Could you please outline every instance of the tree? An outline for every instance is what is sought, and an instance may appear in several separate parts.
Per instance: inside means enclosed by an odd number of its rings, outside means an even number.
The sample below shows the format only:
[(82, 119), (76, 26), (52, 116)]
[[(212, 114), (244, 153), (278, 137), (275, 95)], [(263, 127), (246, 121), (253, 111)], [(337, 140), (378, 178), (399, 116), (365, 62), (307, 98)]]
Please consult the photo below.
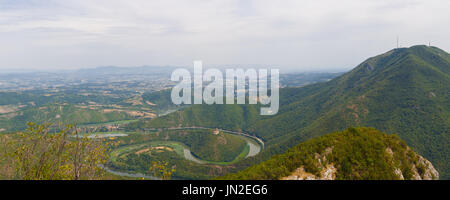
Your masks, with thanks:
[(16, 150), (9, 155), (14, 159), (14, 166), (17, 179), (32, 180), (61, 180), (100, 179), (104, 174), (102, 167), (108, 160), (108, 149), (112, 144), (103, 141), (99, 139), (91, 139), (85, 136), (83, 137), (79, 135), (76, 126), (68, 125), (56, 133), (49, 133), (51, 124), (46, 124), (38, 125), (34, 123), (28, 123), (28, 129), (24, 132), (18, 134), (18, 144)]
[(175, 171), (175, 167), (168, 168), (168, 162), (163, 161), (165, 162), (157, 161), (159, 162), (153, 161), (151, 167), (150, 165), (149, 172), (154, 176), (162, 179), (163, 180), (170, 180), (172, 175)]

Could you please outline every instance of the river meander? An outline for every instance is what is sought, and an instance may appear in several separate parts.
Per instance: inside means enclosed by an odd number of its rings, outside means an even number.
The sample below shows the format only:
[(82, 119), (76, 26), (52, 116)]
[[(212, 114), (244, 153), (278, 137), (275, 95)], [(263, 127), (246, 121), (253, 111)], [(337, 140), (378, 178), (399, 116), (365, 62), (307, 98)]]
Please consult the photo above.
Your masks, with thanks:
[[(245, 140), (248, 146), (244, 151), (248, 151), (244, 157), (239, 158), (240, 156), (236, 157), (235, 160), (228, 162), (218, 162), (203, 160), (193, 155), (189, 147), (182, 143), (174, 141), (149, 141), (148, 143), (132, 145), (128, 145), (115, 150), (111, 153), (112, 160), (116, 156), (134, 150), (139, 149), (152, 144), (161, 144), (168, 145), (174, 147), (176, 153), (188, 160), (200, 164), (207, 164), (228, 165), (233, 164), (245, 158), (251, 157), (256, 155), (260, 153), (262, 148), (264, 144), (260, 139), (243, 133), (223, 130), (220, 130), (230, 134), (235, 135)], [(153, 177), (138, 173), (132, 173), (120, 171), (116, 171), (106, 167), (104, 167), (106, 171), (113, 174), (121, 176), (132, 177), (136, 178), (140, 177), (144, 177), (150, 179), (156, 179)], [(128, 136), (125, 131), (124, 133), (117, 133), (113, 135), (109, 134), (97, 134), (101, 137), (123, 137)], [(189, 127), (185, 129), (195, 129), (195, 127)], [(198, 129), (207, 129), (202, 127), (198, 127)], [(97, 136), (90, 135), (93, 137), (98, 138)]]

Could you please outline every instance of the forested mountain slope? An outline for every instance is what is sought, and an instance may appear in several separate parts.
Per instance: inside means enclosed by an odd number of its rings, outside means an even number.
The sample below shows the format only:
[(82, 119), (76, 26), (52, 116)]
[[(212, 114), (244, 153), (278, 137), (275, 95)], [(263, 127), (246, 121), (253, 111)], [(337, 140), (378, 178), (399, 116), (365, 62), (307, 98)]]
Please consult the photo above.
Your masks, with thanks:
[(238, 167), (245, 167), (267, 159), (276, 154), (281, 153), (303, 141), (318, 136), (356, 126), (367, 126), (374, 127), (384, 132), (398, 134), (412, 149), (431, 161), (444, 179), (450, 178), (450, 154), (449, 149), (450, 135), (450, 55), (446, 52), (435, 47), (421, 46), (415, 46), (408, 48), (399, 48), (368, 59), (349, 72), (328, 82), (310, 85), (300, 88), (284, 88), (280, 90), (280, 109), (277, 115), (271, 116), (260, 116), (258, 105), (196, 105), (161, 118), (133, 124), (129, 127), (135, 128), (192, 125), (239, 129), (255, 134), (265, 140), (266, 148), (259, 156), (242, 162)]

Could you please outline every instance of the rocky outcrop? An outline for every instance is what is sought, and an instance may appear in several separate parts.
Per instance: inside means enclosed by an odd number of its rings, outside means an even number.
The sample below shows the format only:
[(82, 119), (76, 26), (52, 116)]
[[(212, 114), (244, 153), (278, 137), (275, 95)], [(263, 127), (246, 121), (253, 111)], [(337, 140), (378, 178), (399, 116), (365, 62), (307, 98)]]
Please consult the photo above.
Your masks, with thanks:
[(321, 170), (317, 176), (311, 173), (306, 172), (304, 168), (304, 166), (302, 166), (298, 168), (290, 175), (286, 177), (281, 178), (281, 180), (335, 180), (336, 176), (337, 169), (335, 167), (333, 163), (328, 163), (328, 161), (327, 156), (328, 156), (332, 153), (333, 147), (327, 147), (324, 152), (320, 154), (319, 153), (315, 153), (315, 159), (316, 159), (318, 163), (317, 167), (321, 169)]
[[(305, 171), (305, 167), (301, 166), (294, 171), (291, 175), (281, 178), (281, 180), (336, 180), (337, 169), (334, 163), (328, 163), (327, 157), (332, 153), (333, 147), (325, 148), (325, 151), (320, 154), (315, 152), (315, 158), (317, 162), (317, 166), (316, 167), (320, 169), (320, 172), (315, 174)], [(409, 179), (414, 180), (435, 180), (439, 179), (439, 174), (437, 170), (433, 167), (432, 163), (423, 157), (414, 152), (408, 147), (405, 153), (413, 153), (413, 157), (417, 159), (410, 161), (410, 169), (409, 173), (412, 174)], [(387, 159), (390, 161), (393, 167), (392, 169), (393, 173), (397, 176), (399, 180), (405, 180), (405, 176), (403, 171), (395, 164), (394, 159), (394, 153), (391, 148), (386, 148)]]
[(431, 162), (419, 155), (416, 156), (418, 156), (418, 160), (412, 167), (413, 175), (413, 179), (416, 180), (434, 180), (439, 179), (439, 175), (438, 171), (434, 168)]
[[(405, 153), (409, 152), (413, 153), (413, 157), (417, 158), (416, 159), (412, 161), (411, 160), (410, 167), (411, 171), (409, 172), (412, 174), (410, 179), (413, 180), (434, 180), (439, 179), (439, 174), (437, 170), (433, 167), (432, 163), (420, 155), (414, 152), (408, 147)], [(400, 180), (404, 180), (405, 176), (401, 170), (397, 167), (394, 168), (394, 173), (397, 175)], [(386, 148), (386, 152), (393, 165), (394, 163), (394, 154), (391, 148)]]

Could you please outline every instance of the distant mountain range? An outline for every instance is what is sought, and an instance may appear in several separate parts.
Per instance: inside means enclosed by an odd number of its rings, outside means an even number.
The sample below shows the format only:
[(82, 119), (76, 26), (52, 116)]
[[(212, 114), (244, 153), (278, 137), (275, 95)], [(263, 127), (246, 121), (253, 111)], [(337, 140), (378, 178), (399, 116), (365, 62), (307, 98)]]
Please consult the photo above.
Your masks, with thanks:
[(147, 121), (130, 124), (130, 128), (135, 128), (194, 125), (241, 130), (255, 134), (265, 140), (266, 146), (262, 153), (253, 158), (245, 160), (237, 164), (237, 169), (241, 169), (268, 159), (273, 155), (281, 153), (303, 141), (332, 132), (354, 127), (365, 126), (374, 127), (383, 132), (398, 134), (412, 149), (431, 161), (440, 173), (442, 179), (450, 179), (450, 154), (449, 149), (450, 135), (450, 54), (436, 47), (421, 46), (415, 46), (408, 48), (398, 48), (368, 59), (352, 70), (328, 82), (314, 84), (299, 88), (284, 88), (280, 90), (280, 109), (278, 114), (273, 116), (259, 116), (258, 105), (195, 105), (178, 112), (159, 118)]

